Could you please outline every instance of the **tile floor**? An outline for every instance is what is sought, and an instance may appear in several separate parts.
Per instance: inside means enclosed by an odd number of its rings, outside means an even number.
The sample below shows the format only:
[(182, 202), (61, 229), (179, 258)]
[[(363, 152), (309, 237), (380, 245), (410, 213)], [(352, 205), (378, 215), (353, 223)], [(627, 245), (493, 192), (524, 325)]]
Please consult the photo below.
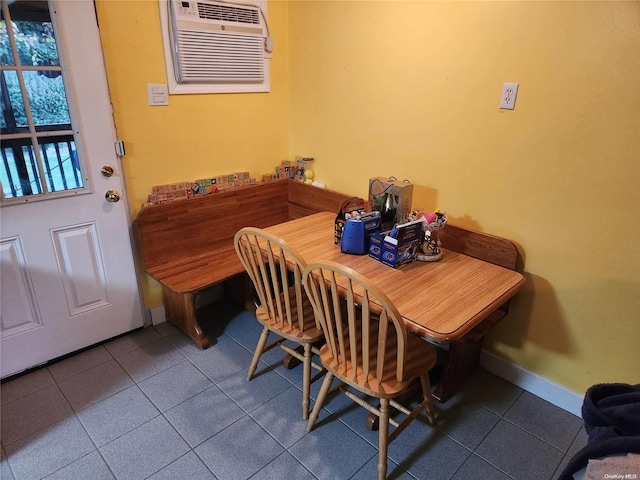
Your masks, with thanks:
[[(217, 307), (220, 327), (215, 346), (200, 351), (188, 338), (168, 323), (140, 330), (1, 384), (1, 480), (54, 479), (66, 480), (139, 479), (167, 480), (242, 479), (376, 479), (377, 433), (364, 428), (366, 411), (338, 394), (323, 409), (316, 428), (308, 433), (301, 417), (300, 366), (288, 371), (281, 365), (282, 351), (277, 348), (263, 357), (258, 376), (248, 383), (245, 376), (260, 329), (253, 314), (222, 303)], [(438, 421), (433, 429), (420, 417), (390, 445), (388, 477), (394, 479), (493, 479), (555, 479), (570, 457), (587, 442), (581, 419), (481, 369), (475, 372), (456, 396), (438, 408)], [(314, 398), (321, 382), (314, 383)]]

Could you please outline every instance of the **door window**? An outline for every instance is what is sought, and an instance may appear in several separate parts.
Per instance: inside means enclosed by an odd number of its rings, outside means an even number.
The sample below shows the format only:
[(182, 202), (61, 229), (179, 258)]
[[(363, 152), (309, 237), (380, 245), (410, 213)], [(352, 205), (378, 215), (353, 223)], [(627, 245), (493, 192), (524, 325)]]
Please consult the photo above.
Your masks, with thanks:
[(2, 8), (0, 20), (0, 92), (2, 113), (1, 124), (2, 139), (1, 144), (2, 159), (0, 166), (1, 199), (3, 205), (19, 202), (39, 200), (88, 191), (76, 143), (64, 81), (64, 69), (60, 57), (47, 1), (12, 1), (1, 0)]

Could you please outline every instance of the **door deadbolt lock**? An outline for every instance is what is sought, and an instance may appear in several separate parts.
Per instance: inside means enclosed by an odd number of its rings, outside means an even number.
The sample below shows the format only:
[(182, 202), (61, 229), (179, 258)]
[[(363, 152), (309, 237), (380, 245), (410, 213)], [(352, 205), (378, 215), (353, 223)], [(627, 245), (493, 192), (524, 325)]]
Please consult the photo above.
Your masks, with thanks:
[(105, 194), (105, 198), (108, 202), (115, 203), (119, 201), (120, 200), (120, 196), (118, 192), (114, 190), (108, 190)]
[(110, 165), (106, 165), (101, 168), (101, 172), (103, 176), (107, 177), (111, 177), (113, 175), (114, 171), (113, 167), (109, 166)]

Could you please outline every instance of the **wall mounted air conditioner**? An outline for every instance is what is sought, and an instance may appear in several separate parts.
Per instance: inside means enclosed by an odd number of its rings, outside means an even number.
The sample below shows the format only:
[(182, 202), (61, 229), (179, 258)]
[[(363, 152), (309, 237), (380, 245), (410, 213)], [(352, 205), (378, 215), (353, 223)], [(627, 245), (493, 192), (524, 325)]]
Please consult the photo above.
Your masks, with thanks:
[(271, 52), (271, 42), (265, 16), (260, 4), (266, 8), (266, 2), (262, 1), (257, 4), (201, 0), (160, 0), (160, 8), (170, 93), (241, 92), (269, 92), (269, 60)]

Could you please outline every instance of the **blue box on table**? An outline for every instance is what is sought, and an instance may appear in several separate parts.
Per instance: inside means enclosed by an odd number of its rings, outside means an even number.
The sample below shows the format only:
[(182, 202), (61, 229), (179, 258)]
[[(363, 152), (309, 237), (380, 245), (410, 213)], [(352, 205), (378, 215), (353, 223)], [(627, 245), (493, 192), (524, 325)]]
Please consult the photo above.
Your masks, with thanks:
[(369, 256), (381, 262), (394, 268), (413, 261), (422, 243), (423, 235), (421, 221), (414, 221), (396, 226), (392, 231), (378, 233), (374, 233), (370, 236), (369, 245)]
[(368, 253), (370, 235), (380, 231), (381, 225), (381, 216), (379, 212), (375, 211), (376, 212), (364, 213), (357, 219), (347, 219), (341, 237), (341, 252), (346, 253), (364, 255)]

